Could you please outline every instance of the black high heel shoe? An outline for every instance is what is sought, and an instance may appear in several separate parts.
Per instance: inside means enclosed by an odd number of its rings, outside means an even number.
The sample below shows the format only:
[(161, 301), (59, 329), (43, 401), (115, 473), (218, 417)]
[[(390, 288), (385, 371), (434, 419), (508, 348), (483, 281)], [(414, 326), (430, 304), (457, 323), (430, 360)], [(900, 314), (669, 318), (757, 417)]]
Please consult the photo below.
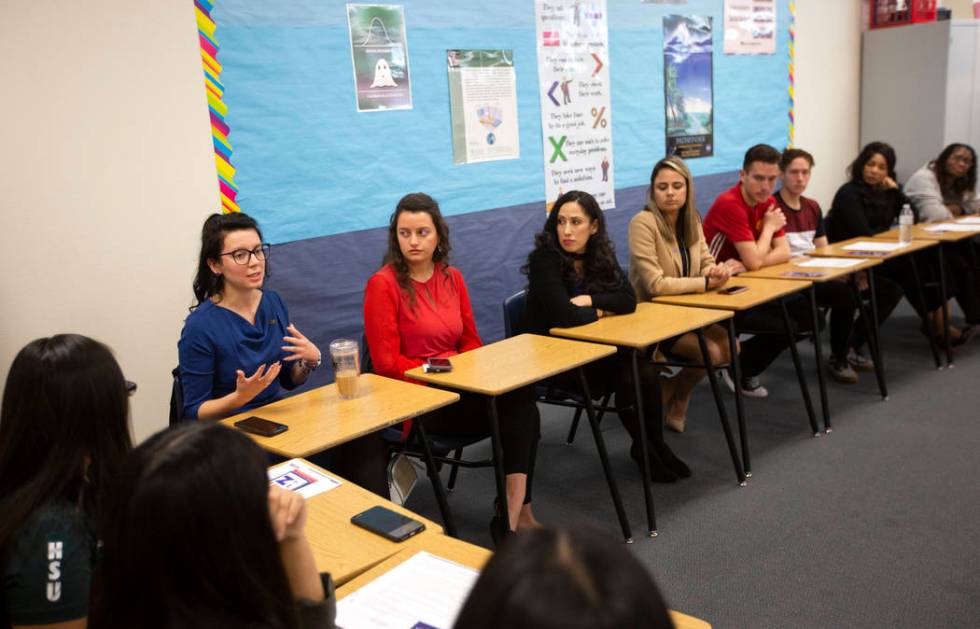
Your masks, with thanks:
[(680, 478), (687, 478), (691, 477), (692, 473), (689, 467), (670, 450), (666, 443), (661, 444), (651, 444), (651, 449), (656, 450), (660, 458), (666, 466)]
[[(664, 483), (672, 483), (678, 481), (678, 475), (667, 466), (662, 460), (655, 448), (651, 444), (648, 450), (649, 465), (651, 478), (653, 482)], [(635, 443), (630, 447), (630, 456), (640, 469), (642, 475), (642, 453), (639, 444)]]
[(499, 503), (496, 498), (494, 501), (494, 515), (491, 519), (489, 524), (490, 534), (494, 545), (497, 546), (516, 533), (512, 530), (508, 526), (505, 526), (499, 507)]

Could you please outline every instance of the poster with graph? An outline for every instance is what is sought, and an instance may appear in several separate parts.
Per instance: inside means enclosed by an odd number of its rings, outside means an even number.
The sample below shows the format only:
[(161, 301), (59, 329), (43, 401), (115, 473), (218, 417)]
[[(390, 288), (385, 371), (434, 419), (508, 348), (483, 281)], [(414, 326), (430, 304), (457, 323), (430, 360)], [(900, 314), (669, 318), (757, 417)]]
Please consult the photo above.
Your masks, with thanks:
[(354, 76), (357, 108), (358, 112), (412, 109), (412, 98), (408, 59), (408, 50), (403, 7), (398, 5), (347, 4), (351, 56)]
[(712, 17), (669, 15), (663, 18), (664, 38), (664, 72), (666, 153), (687, 159), (712, 156), (714, 152), (713, 113), (713, 76)]

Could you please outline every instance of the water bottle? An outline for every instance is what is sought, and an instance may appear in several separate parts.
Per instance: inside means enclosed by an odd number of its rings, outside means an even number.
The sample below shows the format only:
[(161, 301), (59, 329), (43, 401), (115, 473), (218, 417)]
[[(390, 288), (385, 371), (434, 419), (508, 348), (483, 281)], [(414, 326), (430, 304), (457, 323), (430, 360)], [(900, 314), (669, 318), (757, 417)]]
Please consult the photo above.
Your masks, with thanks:
[(914, 221), (914, 217), (910, 205), (906, 203), (902, 208), (899, 217), (899, 242), (906, 244), (912, 241), (912, 226)]

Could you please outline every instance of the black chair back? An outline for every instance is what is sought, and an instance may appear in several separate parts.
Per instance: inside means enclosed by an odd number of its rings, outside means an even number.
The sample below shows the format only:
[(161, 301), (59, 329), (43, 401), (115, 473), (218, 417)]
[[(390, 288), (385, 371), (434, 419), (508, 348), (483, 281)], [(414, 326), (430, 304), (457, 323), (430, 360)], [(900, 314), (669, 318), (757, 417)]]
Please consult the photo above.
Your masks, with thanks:
[(507, 297), (503, 303), (505, 337), (509, 338), (520, 333), (520, 324), (525, 308), (527, 296), (526, 289)]
[(183, 396), (181, 379), (179, 366), (172, 369), (172, 391), (170, 401), (169, 426), (174, 426), (183, 420)]

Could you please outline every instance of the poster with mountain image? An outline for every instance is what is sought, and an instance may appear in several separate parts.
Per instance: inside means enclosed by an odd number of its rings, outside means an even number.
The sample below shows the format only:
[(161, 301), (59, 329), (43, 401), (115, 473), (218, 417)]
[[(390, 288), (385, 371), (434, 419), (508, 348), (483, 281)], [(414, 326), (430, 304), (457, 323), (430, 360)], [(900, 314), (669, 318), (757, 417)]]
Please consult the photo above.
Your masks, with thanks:
[(664, 34), (664, 68), (666, 153), (688, 159), (713, 155), (713, 122), (712, 17), (669, 15), (663, 18)]

